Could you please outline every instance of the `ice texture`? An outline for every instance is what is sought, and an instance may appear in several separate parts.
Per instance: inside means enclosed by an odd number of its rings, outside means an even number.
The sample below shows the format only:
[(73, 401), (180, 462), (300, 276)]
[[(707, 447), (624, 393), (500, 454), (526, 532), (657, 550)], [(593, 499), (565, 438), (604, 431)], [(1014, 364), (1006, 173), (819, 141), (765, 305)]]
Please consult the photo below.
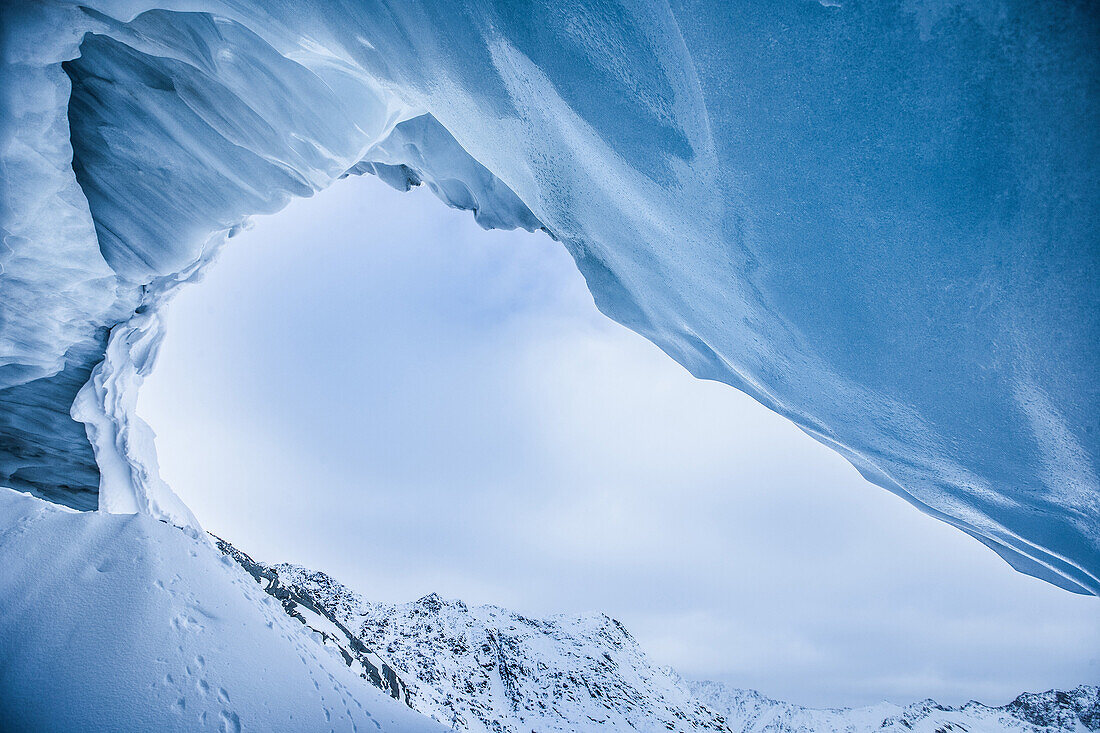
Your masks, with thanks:
[(484, 226), (545, 229), (572, 253), (602, 312), (646, 336), (696, 375), (740, 388), (846, 456), (868, 479), (984, 542), (1020, 570), (1077, 592), (1100, 593), (1100, 331), (1099, 18), (1088, 3), (933, 0), (737, 3), (710, 0), (494, 3), (329, 1), (170, 0), (92, 0), (5, 5), (2, 44), (3, 207), (0, 211), (0, 482), (78, 507), (145, 511), (181, 524), (194, 524), (157, 476), (150, 432), (133, 413), (131, 392), (156, 361), (157, 314), (180, 283), (200, 276), (225, 238), (254, 214), (277, 211), (290, 197), (311, 195), (347, 173), (373, 173), (400, 189), (423, 181), (447, 204), (472, 210)]

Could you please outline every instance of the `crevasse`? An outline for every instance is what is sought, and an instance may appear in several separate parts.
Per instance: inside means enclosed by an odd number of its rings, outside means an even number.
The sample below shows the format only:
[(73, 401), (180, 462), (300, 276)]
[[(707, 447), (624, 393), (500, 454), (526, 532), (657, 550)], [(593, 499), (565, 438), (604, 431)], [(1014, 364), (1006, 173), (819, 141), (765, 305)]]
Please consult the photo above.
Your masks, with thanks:
[(1100, 361), (1098, 63), (1100, 24), (1088, 4), (906, 2), (864, 3), (575, 2), (567, 3), (320, 2), (285, 4), (214, 0), (93, 2), (6, 3), (3, 10), (3, 208), (0, 212), (0, 482), (78, 508), (145, 512), (191, 528), (195, 520), (158, 476), (151, 432), (134, 413), (134, 392), (152, 365), (163, 333), (158, 316), (179, 284), (199, 278), (226, 238), (256, 213), (269, 213), (350, 173), (373, 173), (400, 189), (424, 182), (447, 204), (471, 210), (483, 226), (547, 230), (571, 252), (602, 311), (647, 337), (695, 374), (740, 388), (846, 456), (870, 480), (987, 544), (1020, 570), (1077, 592), (1100, 593), (1100, 394), (1095, 367)]

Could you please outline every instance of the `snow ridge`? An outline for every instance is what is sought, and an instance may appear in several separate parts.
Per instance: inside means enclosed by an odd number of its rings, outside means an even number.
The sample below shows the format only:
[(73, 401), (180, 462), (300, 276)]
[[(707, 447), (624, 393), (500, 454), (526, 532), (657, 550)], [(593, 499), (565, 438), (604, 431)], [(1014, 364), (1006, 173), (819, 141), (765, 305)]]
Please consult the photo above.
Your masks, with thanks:
[[(450, 727), (477, 733), (509, 733), (522, 731), (633, 730), (730, 731), (720, 716), (698, 702), (676, 674), (652, 665), (622, 623), (601, 614), (533, 619), (493, 606), (472, 607), (431, 594), (411, 603), (395, 605), (372, 603), (324, 573), (289, 564), (267, 565), (257, 563), (222, 540), (218, 547), (247, 568), (272, 594), (315, 609), (343, 629), (353, 629), (360, 646), (396, 672), (403, 698), (410, 707)], [(320, 643), (336, 643), (336, 637), (317, 633)], [(318, 630), (311, 619), (298, 619)], [(396, 697), (393, 685), (386, 690)], [(375, 678), (360, 674), (373, 684)]]
[(368, 649), (354, 632), (345, 627), (340, 618), (347, 618), (346, 603), (340, 600), (351, 592), (339, 585), (340, 593), (329, 594), (325, 597), (317, 597), (313, 594), (283, 577), (274, 569), (267, 568), (222, 539), (212, 535), (218, 548), (227, 556), (233, 559), (261, 585), (267, 594), (279, 600), (286, 614), (308, 627), (323, 646), (333, 646), (347, 666), (373, 685), (394, 698), (409, 704), (408, 689), (393, 668)]

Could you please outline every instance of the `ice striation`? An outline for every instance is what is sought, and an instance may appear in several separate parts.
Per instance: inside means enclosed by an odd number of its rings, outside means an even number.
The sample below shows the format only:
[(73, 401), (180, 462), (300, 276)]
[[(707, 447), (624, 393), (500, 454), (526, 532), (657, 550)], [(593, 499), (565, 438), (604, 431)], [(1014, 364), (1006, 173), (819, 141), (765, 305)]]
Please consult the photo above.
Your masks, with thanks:
[(1099, 17), (1088, 2), (1041, 3), (1031, 0), (729, 3), (704, 0), (451, 3), (341, 0), (265, 4), (246, 0), (49, 0), (2, 4), (0, 251), (0, 483), (78, 508), (144, 513), (195, 529), (194, 519), (158, 477), (151, 433), (134, 412), (134, 391), (155, 363), (162, 310), (180, 284), (200, 278), (224, 241), (256, 214), (273, 212), (352, 173), (372, 173), (398, 188), (425, 183), (447, 204), (471, 210), (483, 226), (546, 230), (570, 251), (603, 312), (649, 338), (694, 374), (740, 388), (850, 459), (867, 478), (990, 546), (1018, 569), (1077, 592), (1100, 594), (1100, 314)]
[[(366, 680), (447, 727), (474, 733), (502, 733), (603, 731), (753, 733), (873, 733), (877, 731), (932, 733), (967, 731), (974, 733), (1072, 733), (1100, 730), (1100, 687), (1082, 686), (1074, 690), (1023, 694), (1004, 706), (988, 706), (974, 701), (959, 707), (942, 706), (931, 699), (908, 705), (885, 703), (863, 708), (814, 709), (771, 699), (757, 692), (710, 681), (687, 681), (671, 669), (655, 666), (621, 623), (604, 615), (531, 618), (494, 606), (473, 607), (432, 594), (407, 604), (373, 603), (325, 573), (290, 564), (263, 565), (220, 539), (220, 549), (243, 566), (290, 614), (313, 630), (316, 641), (339, 648), (346, 662)], [(369, 658), (388, 672), (381, 676), (361, 666), (357, 660)]]

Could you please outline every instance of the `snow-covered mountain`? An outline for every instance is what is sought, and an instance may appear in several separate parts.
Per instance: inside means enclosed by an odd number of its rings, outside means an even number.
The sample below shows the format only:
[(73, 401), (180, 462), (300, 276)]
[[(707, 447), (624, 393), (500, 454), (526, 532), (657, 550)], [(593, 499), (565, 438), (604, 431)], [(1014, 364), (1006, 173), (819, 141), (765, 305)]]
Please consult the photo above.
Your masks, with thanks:
[(373, 603), (326, 574), (290, 564), (264, 565), (219, 539), (219, 547), (247, 570), (294, 618), (311, 627), (318, 642), (332, 646), (360, 676), (420, 712), (452, 728), (479, 733), (606, 731), (713, 731), (723, 733), (859, 733), (877, 731), (1066, 733), (1100, 729), (1100, 687), (1081, 687), (1069, 692), (1024, 693), (1007, 705), (993, 708), (974, 701), (955, 709), (927, 700), (906, 706), (885, 703), (863, 708), (813, 709), (775, 700), (756, 692), (709, 681), (686, 681), (673, 670), (654, 665), (621, 623), (604, 615), (564, 616), (536, 620), (496, 606), (473, 607), (432, 594), (406, 604)]
[(689, 687), (701, 702), (722, 714), (731, 730), (743, 733), (870, 733), (874, 731), (889, 731), (921, 733), (944, 733), (951, 731), (974, 733), (997, 733), (1008, 731), (1035, 733), (1071, 732), (1100, 730), (1100, 687), (1081, 686), (1071, 691), (1053, 691), (1022, 694), (1005, 706), (992, 707), (973, 701), (958, 707), (943, 706), (930, 699), (904, 706), (886, 703), (860, 708), (814, 709), (771, 699), (753, 690), (738, 689), (713, 681), (688, 682)]
[(676, 673), (654, 666), (622, 624), (604, 615), (568, 616), (534, 619), (494, 606), (473, 607), (432, 594), (410, 603), (396, 605), (372, 603), (324, 573), (288, 564), (262, 565), (221, 540), (218, 545), (251, 573), (290, 613), (313, 628), (318, 642), (335, 646), (348, 663), (375, 685), (379, 678), (369, 663), (382, 670), (387, 693), (405, 700), (409, 706), (453, 728), (480, 733), (542, 731), (616, 730), (729, 731), (721, 716), (699, 702)]

